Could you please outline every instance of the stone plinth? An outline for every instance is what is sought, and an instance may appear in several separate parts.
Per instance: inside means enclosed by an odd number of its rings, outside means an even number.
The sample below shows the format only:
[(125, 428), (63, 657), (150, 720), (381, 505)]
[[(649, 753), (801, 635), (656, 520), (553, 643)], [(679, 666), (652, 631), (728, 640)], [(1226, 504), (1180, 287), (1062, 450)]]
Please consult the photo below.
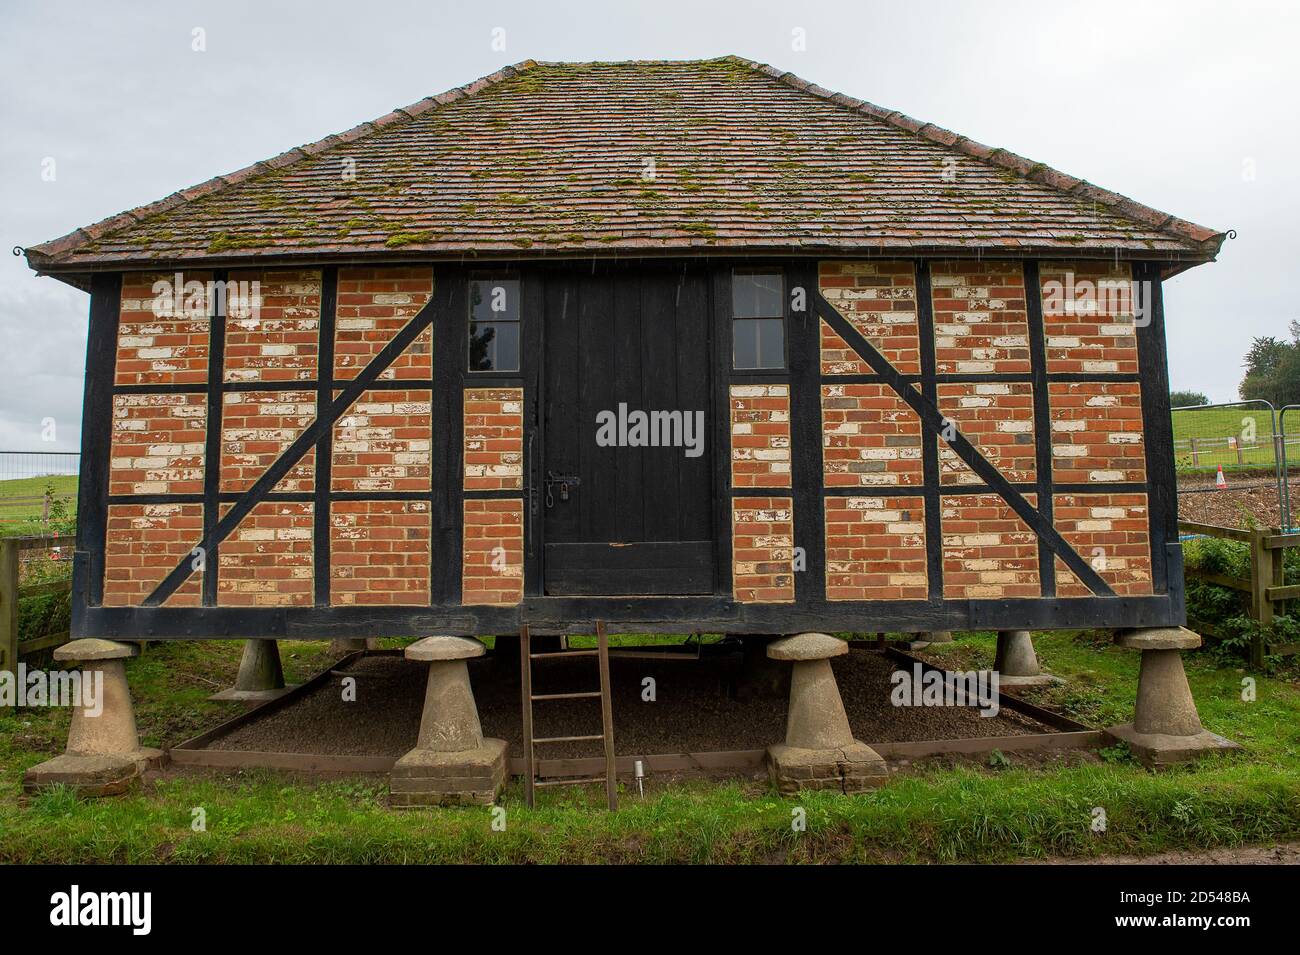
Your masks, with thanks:
[(1193, 759), (1210, 753), (1241, 749), (1239, 745), (1202, 728), (1180, 654), (1201, 644), (1201, 637), (1183, 627), (1135, 629), (1117, 634), (1115, 641), (1118, 645), (1142, 652), (1134, 722), (1106, 729), (1112, 738), (1126, 742), (1136, 757), (1147, 766), (1157, 767)]
[(1031, 632), (1027, 630), (1010, 630), (998, 632), (994, 669), (999, 675), (999, 683), (1003, 686), (1038, 686), (1064, 682), (1059, 678), (1043, 672), (1039, 666), (1033, 645)]
[(406, 659), (427, 663), (429, 668), (423, 713), (416, 747), (397, 761), (390, 775), (390, 806), (401, 808), (437, 805), (491, 804), (500, 793), (506, 778), (506, 741), (483, 737), (465, 660), (483, 655), (486, 647), (476, 639), (448, 636), (435, 636), (422, 639), (406, 648)]
[(277, 698), (294, 687), (285, 685), (277, 641), (272, 639), (246, 639), (235, 685), (213, 695), (208, 699), (216, 701), (262, 702)]
[(768, 658), (793, 663), (786, 735), (785, 742), (768, 746), (767, 759), (770, 776), (777, 789), (785, 795), (808, 789), (828, 789), (843, 792), (857, 792), (883, 783), (889, 775), (883, 759), (873, 750), (853, 737), (830, 663), (831, 658), (849, 652), (847, 643), (825, 634), (806, 633), (775, 641), (767, 646)]
[(86, 708), (84, 691), (74, 702), (65, 753), (30, 769), (23, 775), (24, 792), (34, 793), (54, 785), (68, 785), (84, 796), (112, 795), (126, 790), (133, 779), (149, 768), (161, 766), (165, 759), (163, 752), (140, 744), (123, 660), (139, 654), (138, 646), (100, 639), (80, 639), (65, 644), (53, 652), (57, 662), (81, 662), (81, 680), (103, 681), (97, 690), (101, 697)]
[(921, 649), (934, 644), (941, 644), (954, 642), (950, 631), (929, 631), (917, 635), (917, 638), (909, 643), (910, 649)]

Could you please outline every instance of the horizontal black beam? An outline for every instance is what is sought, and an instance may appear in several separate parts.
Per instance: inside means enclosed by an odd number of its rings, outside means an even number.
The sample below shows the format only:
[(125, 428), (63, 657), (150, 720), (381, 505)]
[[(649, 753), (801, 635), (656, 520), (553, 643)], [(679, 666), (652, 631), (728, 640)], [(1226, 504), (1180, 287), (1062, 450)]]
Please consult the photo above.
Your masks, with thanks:
[(606, 621), (611, 632), (782, 634), (812, 630), (916, 633), (937, 630), (1110, 628), (1183, 625), (1185, 621), (1167, 596), (1130, 597), (928, 601), (813, 601), (797, 604), (740, 604), (727, 597), (528, 597), (521, 606), (337, 607), (247, 608), (87, 607), (78, 637), (120, 638), (124, 633), (140, 639), (237, 639), (252, 634), (267, 638), (315, 640), (343, 637), (415, 637), (438, 633), (471, 636), (515, 633), (526, 622), (534, 632), (591, 632), (597, 619)]

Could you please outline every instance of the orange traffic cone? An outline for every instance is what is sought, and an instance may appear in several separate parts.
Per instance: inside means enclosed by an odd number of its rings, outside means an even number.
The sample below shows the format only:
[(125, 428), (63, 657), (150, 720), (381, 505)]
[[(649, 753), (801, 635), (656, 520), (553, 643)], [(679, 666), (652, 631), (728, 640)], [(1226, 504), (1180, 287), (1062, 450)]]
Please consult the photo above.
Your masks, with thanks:
[(1217, 470), (1216, 485), (1216, 489), (1226, 489), (1227, 485), (1223, 470), (1221, 465), (1219, 465)]

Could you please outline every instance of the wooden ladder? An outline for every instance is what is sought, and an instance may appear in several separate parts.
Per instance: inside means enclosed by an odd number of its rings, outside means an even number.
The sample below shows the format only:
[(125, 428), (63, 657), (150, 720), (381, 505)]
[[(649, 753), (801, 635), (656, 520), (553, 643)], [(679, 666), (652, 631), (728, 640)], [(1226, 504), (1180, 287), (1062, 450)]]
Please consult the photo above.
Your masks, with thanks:
[[(528, 807), (534, 806), (536, 788), (567, 785), (586, 785), (604, 782), (609, 811), (617, 810), (617, 793), (610, 686), (608, 638), (604, 622), (596, 621), (597, 649), (535, 653), (531, 651), (529, 626), (521, 626), (520, 637), (522, 714), (525, 769), (525, 795)], [(602, 730), (601, 734), (551, 737), (534, 737), (533, 732), (533, 705), (538, 702), (581, 699), (597, 699), (601, 700)], [(603, 776), (538, 779), (535, 745), (542, 744), (604, 740), (605, 771)], [(579, 656), (594, 656), (598, 658), (600, 689), (596, 691), (544, 694), (534, 694), (532, 690), (532, 660)]]

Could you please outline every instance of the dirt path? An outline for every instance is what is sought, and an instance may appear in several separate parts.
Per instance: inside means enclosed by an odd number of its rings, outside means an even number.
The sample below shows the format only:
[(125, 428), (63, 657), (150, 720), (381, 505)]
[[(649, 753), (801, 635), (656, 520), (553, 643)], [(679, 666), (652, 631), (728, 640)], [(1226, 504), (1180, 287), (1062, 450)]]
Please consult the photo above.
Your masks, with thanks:
[(1072, 864), (1111, 865), (1188, 865), (1300, 865), (1300, 843), (1281, 843), (1268, 846), (1252, 846), (1216, 849), (1203, 851), (1173, 851), (1150, 856), (1119, 855), (1088, 859), (1066, 858), (1055, 858), (1027, 864), (1067, 865)]

